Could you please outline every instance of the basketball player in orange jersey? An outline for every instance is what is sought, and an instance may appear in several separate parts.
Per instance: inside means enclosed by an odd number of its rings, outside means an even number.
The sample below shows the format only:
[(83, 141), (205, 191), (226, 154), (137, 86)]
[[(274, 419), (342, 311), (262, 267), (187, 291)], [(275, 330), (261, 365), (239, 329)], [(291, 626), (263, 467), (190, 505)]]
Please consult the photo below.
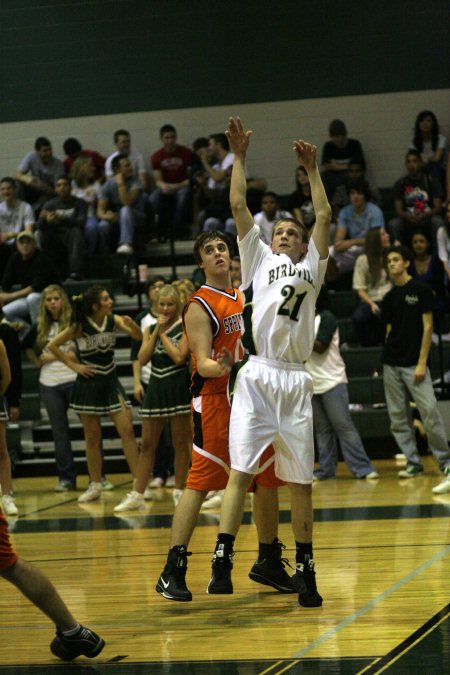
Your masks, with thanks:
[[(236, 361), (244, 356), (241, 340), (243, 325), (243, 296), (239, 290), (232, 288), (230, 273), (230, 243), (224, 232), (203, 232), (195, 242), (194, 255), (199, 266), (205, 272), (206, 282), (190, 297), (184, 313), (184, 325), (193, 358), (193, 369), (191, 386), (194, 427), (192, 463), (186, 486), (173, 518), (170, 547), (166, 565), (157, 582), (156, 589), (164, 598), (180, 601), (190, 601), (193, 597), (186, 585), (187, 556), (191, 555), (187, 548), (196, 524), (202, 503), (208, 491), (225, 489), (229, 474), (228, 431), (230, 408), (227, 392), (231, 360)], [(281, 555), (283, 546), (277, 538), (278, 526), (278, 501), (277, 486), (284, 484), (275, 478), (273, 467), (273, 449), (269, 447), (261, 459), (260, 471), (255, 478), (254, 517), (259, 539), (259, 557), (248, 575), (254, 580), (273, 587), (282, 593), (294, 592)]]

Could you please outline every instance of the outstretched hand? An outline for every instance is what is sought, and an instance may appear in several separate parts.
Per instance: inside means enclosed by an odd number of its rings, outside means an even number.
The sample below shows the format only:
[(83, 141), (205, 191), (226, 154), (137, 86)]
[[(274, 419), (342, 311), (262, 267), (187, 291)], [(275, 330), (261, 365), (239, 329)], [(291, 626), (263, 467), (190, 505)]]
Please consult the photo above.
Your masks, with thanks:
[(317, 161), (316, 157), (317, 153), (317, 147), (314, 145), (302, 140), (296, 140), (293, 144), (293, 148), (296, 156), (297, 162), (304, 167), (307, 171), (314, 170)]
[(245, 131), (244, 130), (240, 117), (235, 118), (231, 117), (230, 116), (227, 129), (225, 133), (228, 139), (230, 147), (230, 151), (236, 155), (245, 154), (249, 145), (250, 137), (253, 133), (251, 130)]

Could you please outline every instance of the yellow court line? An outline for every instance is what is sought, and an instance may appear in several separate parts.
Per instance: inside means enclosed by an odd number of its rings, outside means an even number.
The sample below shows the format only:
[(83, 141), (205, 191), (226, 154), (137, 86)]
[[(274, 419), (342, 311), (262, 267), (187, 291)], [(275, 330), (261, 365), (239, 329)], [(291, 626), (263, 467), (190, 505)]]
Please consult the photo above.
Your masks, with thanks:
[(294, 661), (290, 664), (281, 670), (277, 671), (274, 675), (280, 675), (299, 663), (300, 663), (300, 659)]
[(271, 671), (275, 668), (284, 663), (284, 661), (283, 660), (279, 660), (279, 661), (273, 664), (257, 675), (265, 675)]

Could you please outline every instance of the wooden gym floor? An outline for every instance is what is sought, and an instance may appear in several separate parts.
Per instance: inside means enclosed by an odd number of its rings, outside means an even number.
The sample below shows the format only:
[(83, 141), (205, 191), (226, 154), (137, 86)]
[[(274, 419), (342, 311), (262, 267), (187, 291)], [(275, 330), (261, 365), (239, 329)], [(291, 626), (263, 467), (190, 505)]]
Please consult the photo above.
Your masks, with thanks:
[[(40, 566), (53, 581), (78, 620), (97, 630), (107, 642), (103, 653), (93, 661), (81, 657), (74, 666), (57, 662), (48, 649), (53, 632), (50, 622), (6, 582), (1, 582), (0, 625), (3, 638), (0, 644), (0, 673), (88, 673), (194, 675), (362, 674), (389, 673), (433, 675), (450, 672), (450, 494), (435, 497), (430, 490), (441, 479), (432, 458), (425, 457), (426, 474), (407, 481), (396, 478), (399, 466), (394, 459), (375, 462), (381, 478), (371, 482), (352, 479), (342, 464), (337, 479), (314, 484), (315, 528), (315, 553), (318, 587), (325, 600), (322, 608), (306, 609), (298, 605), (296, 595), (284, 595), (249, 580), (247, 574), (257, 555), (257, 541), (248, 497), (244, 524), (237, 538), (232, 596), (209, 596), (205, 593), (219, 517), (218, 511), (203, 511), (191, 543), (187, 582), (195, 598), (189, 603), (168, 602), (155, 592), (155, 583), (165, 563), (173, 507), (171, 490), (159, 489), (143, 513), (114, 516), (113, 508), (132, 485), (128, 475), (108, 476), (117, 486), (97, 503), (77, 505), (77, 493), (54, 494), (55, 478), (18, 478), (14, 485), (20, 517), (9, 519), (13, 539), (20, 556)], [(286, 557), (294, 561), (287, 488), (280, 490), (280, 538), (286, 545)], [(85, 487), (85, 477), (79, 478), (79, 488)]]

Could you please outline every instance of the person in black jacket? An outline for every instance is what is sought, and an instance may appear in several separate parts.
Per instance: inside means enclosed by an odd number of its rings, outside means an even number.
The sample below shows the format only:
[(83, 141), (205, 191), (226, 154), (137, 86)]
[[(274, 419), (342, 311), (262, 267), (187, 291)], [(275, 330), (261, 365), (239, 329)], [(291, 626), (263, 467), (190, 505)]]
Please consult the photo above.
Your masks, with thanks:
[(37, 249), (34, 234), (27, 231), (21, 231), (16, 240), (17, 252), (10, 257), (4, 271), (1, 284), (2, 288), (0, 292), (0, 304), (3, 308), (5, 318), (9, 321), (35, 322), (38, 315), (41, 291), (48, 285), (58, 282), (57, 274), (46, 255)]

